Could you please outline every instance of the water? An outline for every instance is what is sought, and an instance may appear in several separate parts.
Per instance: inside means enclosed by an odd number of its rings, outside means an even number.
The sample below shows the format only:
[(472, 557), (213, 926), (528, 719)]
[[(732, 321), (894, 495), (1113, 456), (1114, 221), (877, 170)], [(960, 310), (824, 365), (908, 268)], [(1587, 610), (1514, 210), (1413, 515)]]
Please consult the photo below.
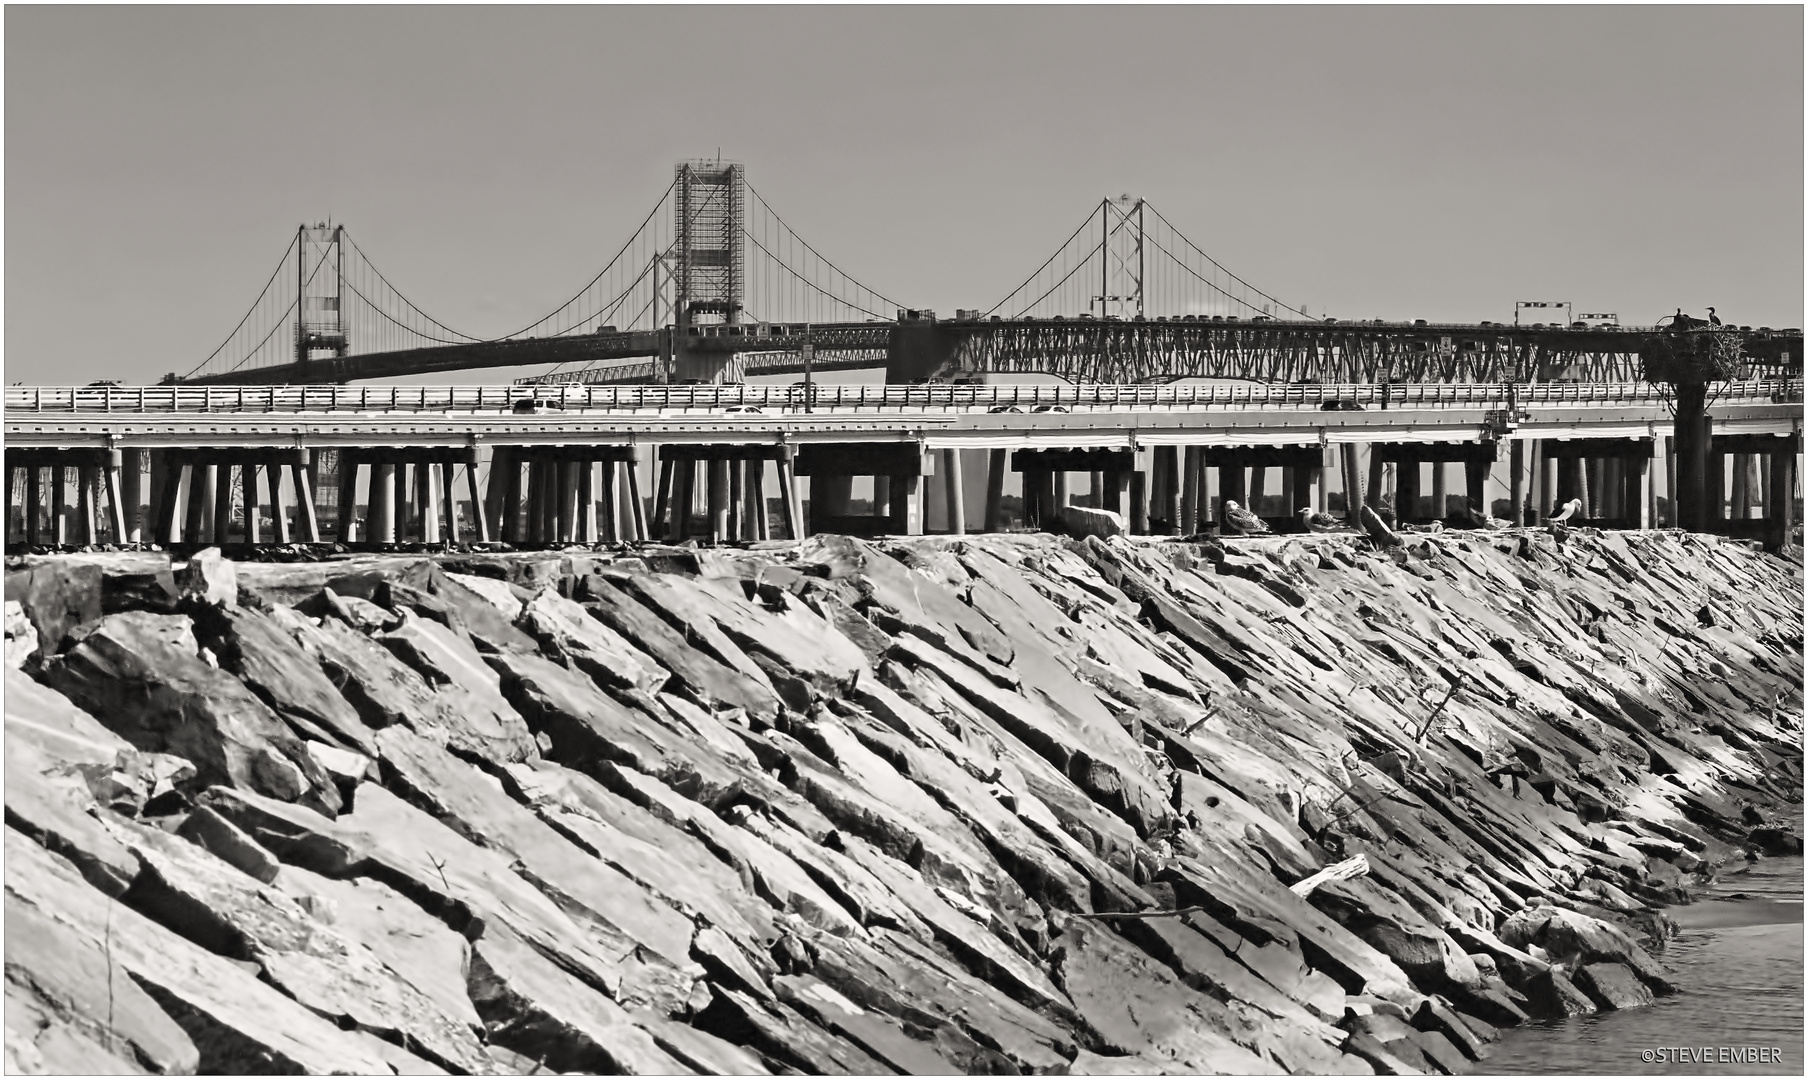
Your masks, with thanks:
[[(1764, 859), (1739, 872), (1722, 871), (1720, 882), (1697, 903), (1668, 910), (1683, 928), (1662, 957), (1681, 991), (1646, 1008), (1536, 1024), (1506, 1031), (1476, 1072), (1511, 1074), (1804, 1075), (1803, 859)], [(1720, 1061), (1720, 1048), (1769, 1047), (1781, 1051), (1767, 1062)], [(1647, 1060), (1646, 1053), (1674, 1047), (1711, 1048), (1710, 1059)]]

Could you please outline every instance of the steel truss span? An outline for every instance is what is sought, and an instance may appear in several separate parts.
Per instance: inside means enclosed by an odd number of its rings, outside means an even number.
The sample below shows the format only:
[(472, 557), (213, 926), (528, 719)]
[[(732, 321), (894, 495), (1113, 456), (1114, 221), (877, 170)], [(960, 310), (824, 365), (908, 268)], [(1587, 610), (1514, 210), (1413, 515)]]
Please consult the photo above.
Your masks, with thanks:
[[(1148, 322), (1101, 320), (1039, 320), (949, 327), (959, 342), (939, 369), (924, 375), (945, 378), (961, 374), (1044, 373), (1078, 383), (1133, 383), (1191, 378), (1241, 379), (1262, 382), (1380, 383), (1459, 383), (1557, 381), (1624, 384), (1642, 378), (1641, 347), (1656, 330), (1642, 328), (1575, 330), (1468, 325)], [(1801, 331), (1752, 332), (1743, 335), (1753, 375), (1801, 371)]]

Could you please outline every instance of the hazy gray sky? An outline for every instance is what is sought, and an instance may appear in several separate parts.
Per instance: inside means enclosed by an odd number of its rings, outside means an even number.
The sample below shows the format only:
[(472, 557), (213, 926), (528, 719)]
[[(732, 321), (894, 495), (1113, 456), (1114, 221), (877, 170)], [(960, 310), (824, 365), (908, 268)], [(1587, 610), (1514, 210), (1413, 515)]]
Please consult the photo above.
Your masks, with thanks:
[(670, 180), (673, 162), (722, 151), (824, 255), (901, 301), (935, 308), (988, 307), (1036, 268), (1102, 195), (1141, 193), (1218, 260), (1276, 297), (1345, 318), (1511, 319), (1514, 299), (1563, 299), (1639, 322), (1712, 304), (1734, 323), (1801, 326), (1803, 305), (1803, 11), (1800, 6), (1444, 8), (186, 8), (8, 7), (5, 12), (5, 356), (8, 381), (150, 380), (206, 357), (254, 300), (298, 222), (332, 217), (424, 309), (472, 333), (502, 333), (558, 306), (624, 242)]

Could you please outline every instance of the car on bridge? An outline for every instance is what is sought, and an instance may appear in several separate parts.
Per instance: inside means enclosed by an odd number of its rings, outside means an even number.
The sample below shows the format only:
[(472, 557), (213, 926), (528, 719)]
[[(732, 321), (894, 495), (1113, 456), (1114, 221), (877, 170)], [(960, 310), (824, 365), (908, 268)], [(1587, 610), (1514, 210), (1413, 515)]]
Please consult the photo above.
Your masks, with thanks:
[(511, 410), (516, 415), (529, 415), (545, 413), (557, 410), (562, 412), (563, 406), (561, 402), (550, 398), (533, 397), (535, 398), (525, 398), (514, 403)]

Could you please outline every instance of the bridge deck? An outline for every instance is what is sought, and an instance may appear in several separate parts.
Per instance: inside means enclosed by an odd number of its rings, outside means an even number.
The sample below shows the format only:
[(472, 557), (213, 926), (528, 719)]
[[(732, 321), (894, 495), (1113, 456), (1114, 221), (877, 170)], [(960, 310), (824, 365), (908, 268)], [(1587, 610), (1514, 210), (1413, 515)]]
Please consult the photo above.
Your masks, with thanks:
[[(569, 387), (533, 393), (517, 387), (7, 388), (4, 422), (8, 447), (107, 447), (412, 445), (417, 446), (655, 443), (804, 443), (822, 441), (916, 441), (927, 447), (1024, 447), (1466, 441), (1497, 437), (1505, 430), (1524, 438), (1630, 438), (1665, 433), (1673, 422), (1664, 394), (1647, 385), (1537, 385), (1113, 387), (824, 387), (808, 408), (796, 387)], [(1802, 430), (1800, 381), (1726, 384), (1713, 405), (1716, 432), (1788, 434)], [(535, 397), (560, 401), (563, 406), (525, 415), (513, 411), (515, 403)]]

